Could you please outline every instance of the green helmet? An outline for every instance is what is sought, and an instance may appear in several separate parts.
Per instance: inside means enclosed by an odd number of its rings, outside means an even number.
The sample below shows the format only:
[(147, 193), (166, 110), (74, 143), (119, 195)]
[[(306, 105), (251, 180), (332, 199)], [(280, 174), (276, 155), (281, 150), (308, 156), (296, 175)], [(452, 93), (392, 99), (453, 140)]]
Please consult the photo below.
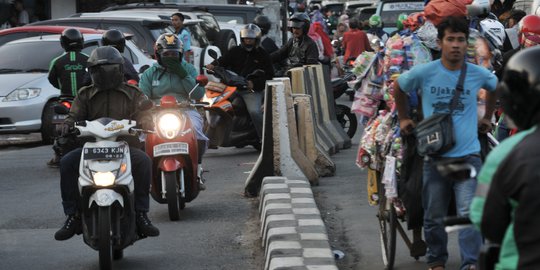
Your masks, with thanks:
[(372, 27), (382, 27), (382, 24), (381, 17), (378, 15), (373, 14), (369, 19), (369, 25)]
[(401, 13), (398, 17), (396, 23), (397, 28), (399, 31), (403, 30), (404, 26), (403, 25), (403, 21), (407, 19), (408, 17), (408, 15), (404, 13)]

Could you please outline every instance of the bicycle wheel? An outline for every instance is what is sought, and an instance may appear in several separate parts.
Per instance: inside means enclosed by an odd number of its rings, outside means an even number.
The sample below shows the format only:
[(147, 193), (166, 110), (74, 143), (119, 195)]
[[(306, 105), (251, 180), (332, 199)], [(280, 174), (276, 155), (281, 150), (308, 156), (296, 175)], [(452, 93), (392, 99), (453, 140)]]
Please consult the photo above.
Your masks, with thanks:
[(380, 234), (381, 250), (383, 262), (385, 269), (392, 270), (394, 265), (396, 248), (396, 236), (397, 216), (394, 208), (391, 202), (387, 200), (384, 194), (384, 186), (380, 182), (381, 175), (379, 172), (378, 176), (379, 190), (380, 197), (379, 198), (379, 210), (378, 215)]

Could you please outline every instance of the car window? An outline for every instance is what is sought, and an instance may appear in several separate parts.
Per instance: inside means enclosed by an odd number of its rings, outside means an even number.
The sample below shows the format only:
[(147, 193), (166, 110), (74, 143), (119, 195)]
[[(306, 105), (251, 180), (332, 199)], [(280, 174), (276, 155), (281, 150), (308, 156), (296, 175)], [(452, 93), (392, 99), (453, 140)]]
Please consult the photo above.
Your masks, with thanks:
[(396, 27), (396, 22), (398, 17), (402, 12), (408, 15), (412, 13), (417, 12), (423, 11), (424, 7), (424, 2), (388, 2), (383, 4), (380, 15), (383, 22), (384, 27)]
[(102, 26), (105, 29), (116, 29), (126, 34), (131, 34), (133, 35), (131, 39), (138, 47), (144, 50), (146, 49), (146, 41), (143, 36), (138, 33), (135, 28), (132, 27), (128, 25), (115, 23), (103, 23)]
[(82, 51), (82, 53), (83, 53), (89, 56), (92, 52), (92, 51), (98, 47), (99, 47), (99, 43), (97, 41), (93, 41), (91, 42), (85, 43), (84, 47)]
[[(28, 32), (22, 32), (20, 33), (12, 33), (5, 35), (0, 36), (0, 46), (8, 42), (19, 39), (23, 38), (28, 37), (30, 36)], [(40, 33), (36, 33), (37, 36)]]
[(216, 19), (220, 22), (229, 22), (241, 24), (248, 24), (246, 16), (245, 16), (241, 14), (222, 14), (218, 15), (214, 15)]
[(126, 45), (124, 52), (122, 53), (124, 57), (131, 61), (132, 64), (138, 64), (139, 62), (139, 61), (135, 53), (127, 46)]
[(35, 42), (11, 43), (0, 46), (0, 65), (0, 70), (5, 69), (34, 70), (43, 70), (47, 71), (52, 60), (64, 53), (59, 41), (54, 43), (53, 41), (47, 42), (37, 41)]
[(203, 48), (209, 45), (210, 43), (206, 36), (204, 31), (203, 30), (200, 25), (189, 25), (188, 28), (190, 32), (191, 36), (191, 46), (195, 46), (198, 47)]
[(217, 40), (218, 35), (219, 31), (219, 26), (216, 21), (213, 15), (199, 15), (198, 18), (204, 21), (200, 24), (206, 34), (208, 39), (209, 40), (215, 43)]

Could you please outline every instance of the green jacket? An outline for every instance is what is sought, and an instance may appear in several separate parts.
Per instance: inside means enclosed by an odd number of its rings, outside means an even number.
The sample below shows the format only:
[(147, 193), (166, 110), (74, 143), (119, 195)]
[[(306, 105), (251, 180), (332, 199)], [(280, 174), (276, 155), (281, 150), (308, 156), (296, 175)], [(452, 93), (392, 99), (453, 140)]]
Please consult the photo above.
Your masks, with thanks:
[(186, 101), (193, 99), (198, 100), (202, 98), (205, 92), (204, 87), (198, 86), (193, 92), (190, 98), (189, 93), (196, 84), (196, 78), (198, 74), (194, 66), (184, 61), (181, 61), (182, 67), (186, 70), (188, 75), (182, 79), (177, 75), (166, 71), (164, 67), (157, 63), (156, 63), (142, 74), (139, 84), (140, 89), (151, 99), (158, 102), (160, 98), (165, 95), (174, 95), (179, 102)]
[[(478, 186), (470, 208), (470, 219), (477, 229), (481, 231), (482, 217), (484, 210), (484, 206), (491, 182), (500, 165), (519, 142), (526, 136), (533, 132), (537, 128), (533, 128), (520, 132), (513, 136), (506, 139), (490, 152), (478, 176)], [(519, 258), (514, 236), (514, 223), (512, 221), (507, 228), (503, 239), (499, 256), (499, 261), (496, 266), (496, 270), (510, 270), (517, 269), (518, 259)], [(510, 200), (512, 208), (512, 218), (513, 220), (514, 212), (518, 205), (516, 201)]]

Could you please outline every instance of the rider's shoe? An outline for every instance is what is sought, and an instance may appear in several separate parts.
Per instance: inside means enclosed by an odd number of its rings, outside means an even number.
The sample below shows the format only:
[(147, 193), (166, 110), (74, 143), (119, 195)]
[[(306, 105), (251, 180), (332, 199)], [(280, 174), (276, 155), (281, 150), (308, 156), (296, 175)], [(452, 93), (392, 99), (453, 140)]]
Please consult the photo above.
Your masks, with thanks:
[(74, 236), (76, 233), (79, 234), (82, 232), (82, 225), (80, 217), (79, 217), (75, 215), (68, 215), (64, 225), (54, 235), (55, 239), (59, 241), (66, 240)]
[(158, 228), (154, 226), (153, 226), (151, 222), (147, 216), (146, 212), (137, 212), (136, 217), (136, 223), (139, 233), (143, 234), (143, 235), (152, 237), (157, 236), (161, 233), (160, 232)]
[(204, 177), (203, 179), (202, 175), (204, 171), (201, 165), (202, 164), (199, 164), (197, 170), (197, 177), (199, 186), (199, 190), (206, 190), (206, 186), (204, 182), (205, 182)]
[(48, 166), (52, 168), (59, 168), (60, 166), (60, 157), (58, 155), (54, 155), (54, 156), (51, 160), (50, 159), (47, 163)]

